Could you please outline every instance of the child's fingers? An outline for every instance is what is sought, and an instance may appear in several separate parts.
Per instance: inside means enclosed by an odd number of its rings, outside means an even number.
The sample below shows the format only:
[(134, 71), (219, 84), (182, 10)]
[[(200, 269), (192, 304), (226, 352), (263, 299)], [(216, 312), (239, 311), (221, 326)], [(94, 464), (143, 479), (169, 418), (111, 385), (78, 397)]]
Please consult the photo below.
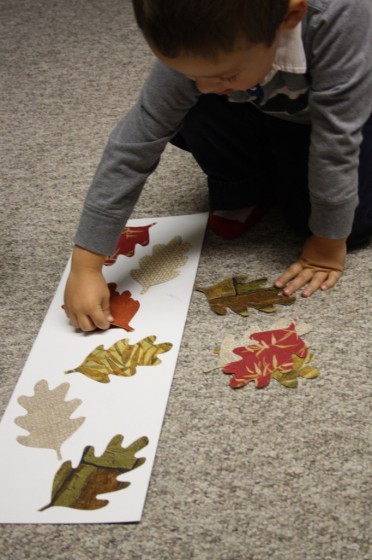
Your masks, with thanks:
[(94, 321), (90, 319), (91, 318), (87, 315), (82, 315), (78, 316), (78, 328), (83, 331), (86, 332), (90, 332), (96, 330), (97, 326)]
[(331, 288), (336, 284), (342, 273), (339, 271), (335, 271), (317, 270), (315, 267), (311, 268), (304, 267), (300, 262), (296, 262), (288, 268), (288, 270), (275, 281), (275, 286), (279, 288), (283, 288), (283, 293), (289, 296), (293, 295), (298, 289), (304, 288), (301, 294), (304, 297), (309, 297), (316, 291), (319, 289), (324, 290)]
[(110, 306), (109, 297), (106, 302), (103, 303), (102, 307), (102, 311), (106, 318), (110, 323), (114, 320), (114, 318), (111, 313), (110, 308)]
[(70, 322), (74, 328), (79, 329), (85, 332), (90, 332), (97, 329), (105, 330), (109, 328), (113, 319), (109, 307), (104, 310), (99, 306), (98, 308), (92, 311), (72, 313), (67, 310), (65, 305), (64, 309), (68, 318)]
[(299, 262), (296, 262), (291, 265), (275, 282), (275, 286), (279, 288), (283, 288), (290, 281), (294, 278), (298, 276), (298, 275), (303, 269), (303, 268)]
[(321, 288), (322, 290), (326, 290), (332, 288), (336, 284), (340, 277), (341, 277), (342, 273), (337, 271), (333, 271), (329, 273), (328, 277), (325, 282), (322, 283)]
[(100, 305), (99, 307), (94, 310), (95, 311), (90, 312), (88, 316), (84, 316), (79, 322), (80, 328), (85, 331), (91, 331), (97, 328), (102, 330), (106, 330), (110, 327), (111, 323), (110, 322), (109, 317), (113, 320), (109, 314), (109, 310), (104, 311)]
[(312, 280), (300, 294), (304, 297), (308, 297), (312, 295), (317, 289), (326, 290), (332, 288), (336, 284), (342, 273), (338, 271), (334, 271), (326, 272), (320, 271), (314, 273), (314, 276)]
[(73, 327), (77, 329), (79, 328), (79, 323), (76, 315), (68, 312), (66, 309), (66, 307), (64, 307), (64, 308), (66, 315), (70, 322)]
[[(300, 289), (314, 281), (314, 272), (308, 269), (302, 269), (283, 289), (283, 293), (288, 296), (290, 296)], [(323, 276), (322, 281), (326, 278)], [(316, 282), (314, 282), (315, 286)]]
[(321, 287), (327, 279), (328, 273), (323, 271), (312, 271), (312, 277), (304, 289), (301, 293), (302, 297), (307, 297), (311, 296), (314, 292), (321, 288)]

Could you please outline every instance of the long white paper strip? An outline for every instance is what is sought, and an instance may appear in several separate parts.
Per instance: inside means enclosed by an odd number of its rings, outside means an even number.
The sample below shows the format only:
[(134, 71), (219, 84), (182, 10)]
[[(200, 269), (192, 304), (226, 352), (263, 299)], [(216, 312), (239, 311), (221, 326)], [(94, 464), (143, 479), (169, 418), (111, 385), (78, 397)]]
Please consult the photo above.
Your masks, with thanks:
[[(0, 523), (96, 523), (140, 521), (150, 478), (196, 274), (207, 220), (207, 213), (187, 216), (130, 220), (128, 226), (136, 227), (156, 223), (150, 230), (150, 244), (146, 246), (137, 245), (133, 257), (119, 256), (114, 266), (103, 268), (107, 281), (116, 283), (119, 293), (129, 289), (133, 298), (140, 301), (140, 309), (130, 322), (134, 332), (115, 329), (87, 334), (75, 331), (68, 322), (61, 308), (64, 288), (69, 268), (68, 264), (0, 425)], [(97, 498), (109, 500), (107, 506), (94, 510), (86, 510), (55, 506), (39, 511), (50, 502), (54, 476), (64, 462), (71, 461), (73, 469), (79, 465), (85, 446), (93, 446), (97, 457), (103, 454), (110, 440), (119, 434), (125, 437), (122, 446), (126, 447), (145, 435), (150, 441), (136, 456), (146, 458), (146, 462), (138, 468), (118, 477), (122, 481), (131, 482), (127, 488), (101, 495)], [(15, 423), (15, 419), (26, 415), (26, 410), (18, 401), (19, 396), (33, 396), (36, 384), (45, 379), (51, 391), (65, 382), (69, 384), (65, 402), (77, 399), (71, 413), (71, 419), (86, 418), (82, 424), (76, 423), (76, 431), (61, 445), (60, 458), (53, 449), (28, 447), (18, 442), (16, 437), (27, 436), (28, 432)], [(79, 373), (65, 375), (65, 371), (76, 368), (94, 348), (102, 344), (106, 349), (119, 340), (127, 338), (133, 344), (150, 335), (156, 335), (156, 343), (171, 342), (173, 346), (171, 350), (158, 356), (162, 364), (151, 366), (138, 366), (136, 375), (129, 377), (110, 376), (110, 383), (99, 383)], [(131, 277), (130, 271), (137, 268), (141, 257), (151, 254), (155, 244), (166, 244), (179, 234), (183, 242), (191, 244), (186, 264), (179, 269), (179, 275), (172, 280), (152, 287), (143, 295), (141, 285)], [(51, 412), (48, 429), (53, 424), (53, 416)]]

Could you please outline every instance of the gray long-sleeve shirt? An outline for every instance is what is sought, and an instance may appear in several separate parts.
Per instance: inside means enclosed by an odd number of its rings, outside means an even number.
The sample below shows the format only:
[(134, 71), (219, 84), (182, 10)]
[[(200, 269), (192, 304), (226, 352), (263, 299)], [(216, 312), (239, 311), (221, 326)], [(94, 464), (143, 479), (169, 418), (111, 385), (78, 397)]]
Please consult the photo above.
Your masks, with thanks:
[[(261, 88), (259, 99), (246, 92), (234, 92), (230, 101), (254, 103), (258, 109), (282, 118), (309, 123), (311, 127), (311, 142), (309, 156), (309, 189), (312, 209), (309, 222), (310, 229), (316, 235), (335, 239), (348, 236), (351, 230), (355, 209), (357, 205), (359, 150), (362, 138), (362, 128), (372, 111), (372, 0), (308, 0), (308, 10), (302, 25), (302, 39), (306, 57), (307, 68), (306, 75), (279, 71)], [(88, 192), (74, 243), (89, 250), (106, 255), (113, 253), (119, 236), (134, 207), (148, 176), (153, 172), (167, 143), (180, 130), (185, 115), (197, 102), (200, 95), (193, 81), (157, 61), (142, 89), (137, 103), (117, 125), (112, 132)]]

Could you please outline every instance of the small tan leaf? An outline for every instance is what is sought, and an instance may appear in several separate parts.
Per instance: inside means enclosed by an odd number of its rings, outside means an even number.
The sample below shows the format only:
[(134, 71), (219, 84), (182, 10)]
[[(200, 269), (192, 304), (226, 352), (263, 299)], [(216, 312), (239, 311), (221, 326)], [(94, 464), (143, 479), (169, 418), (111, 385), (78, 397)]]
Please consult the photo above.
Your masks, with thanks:
[(58, 459), (62, 459), (60, 450), (61, 446), (80, 426), (86, 420), (82, 417), (71, 420), (70, 416), (81, 403), (82, 401), (76, 399), (69, 401), (64, 400), (69, 388), (69, 383), (64, 383), (51, 390), (49, 389), (47, 381), (41, 380), (34, 386), (34, 396), (20, 396), (18, 399), (19, 404), (27, 410), (27, 414), (16, 418), (15, 423), (22, 428), (28, 431), (30, 435), (24, 436), (18, 436), (17, 440), (20, 444), (31, 447), (52, 449), (56, 451)]
[(151, 286), (167, 282), (175, 278), (180, 274), (178, 269), (186, 264), (188, 258), (185, 254), (191, 249), (191, 244), (183, 242), (181, 236), (176, 236), (167, 244), (158, 244), (154, 246), (152, 254), (142, 257), (139, 262), (139, 269), (131, 270), (131, 276), (143, 286), (142, 293), (145, 293)]

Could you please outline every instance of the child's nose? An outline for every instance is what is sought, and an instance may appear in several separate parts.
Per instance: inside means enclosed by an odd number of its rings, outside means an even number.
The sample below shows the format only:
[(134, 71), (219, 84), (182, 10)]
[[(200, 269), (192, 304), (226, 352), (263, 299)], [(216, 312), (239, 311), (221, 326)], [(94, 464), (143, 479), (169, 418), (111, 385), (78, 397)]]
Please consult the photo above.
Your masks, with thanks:
[(212, 93), (218, 90), (219, 84), (220, 83), (216, 80), (210, 79), (197, 78), (199, 79), (196, 79), (196, 85), (198, 89), (201, 93)]

